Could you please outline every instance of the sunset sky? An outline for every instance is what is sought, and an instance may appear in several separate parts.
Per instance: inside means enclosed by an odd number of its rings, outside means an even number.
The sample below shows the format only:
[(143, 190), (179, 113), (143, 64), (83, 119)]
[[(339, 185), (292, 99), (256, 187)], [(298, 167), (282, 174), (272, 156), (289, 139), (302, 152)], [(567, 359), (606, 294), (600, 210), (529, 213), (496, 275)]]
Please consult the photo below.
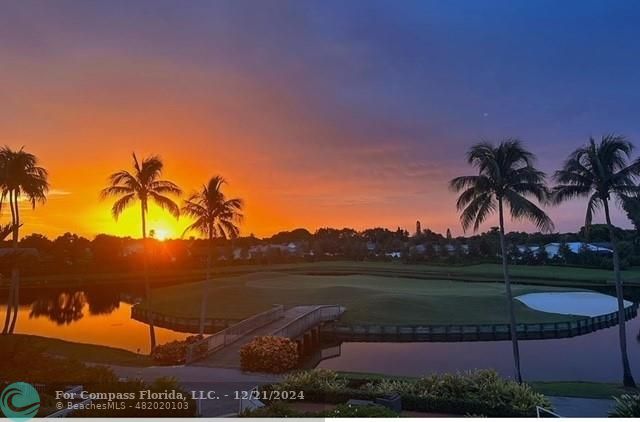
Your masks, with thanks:
[[(132, 150), (140, 155), (159, 154), (166, 162), (165, 177), (178, 183), (188, 194), (216, 173), (229, 180), (228, 192), (247, 201), (242, 234), (266, 235), (291, 228), (401, 226), (412, 231), (418, 218), (424, 227), (461, 234), (453, 194), (446, 189), (449, 178), (473, 171), (463, 162), (466, 149), (482, 138), (520, 137), (539, 157), (539, 166), (548, 173), (556, 169), (569, 152), (591, 137), (614, 131), (626, 135), (640, 147), (640, 2), (636, 1), (307, 1), (33, 1), (3, 0), (0, 4), (0, 143), (35, 152), (49, 171), (52, 190), (47, 203), (35, 211), (25, 210), (25, 233), (40, 232), (52, 237), (69, 230), (90, 237), (100, 232), (138, 236), (139, 209), (132, 209), (117, 223), (110, 217), (110, 203), (100, 202), (97, 195), (111, 172), (130, 166)], [(584, 218), (584, 203), (577, 202), (549, 211), (560, 231), (578, 230)], [(186, 225), (152, 208), (149, 227), (178, 237)], [(508, 228), (533, 229), (527, 224), (509, 224)], [(619, 213), (615, 223), (628, 225)]]

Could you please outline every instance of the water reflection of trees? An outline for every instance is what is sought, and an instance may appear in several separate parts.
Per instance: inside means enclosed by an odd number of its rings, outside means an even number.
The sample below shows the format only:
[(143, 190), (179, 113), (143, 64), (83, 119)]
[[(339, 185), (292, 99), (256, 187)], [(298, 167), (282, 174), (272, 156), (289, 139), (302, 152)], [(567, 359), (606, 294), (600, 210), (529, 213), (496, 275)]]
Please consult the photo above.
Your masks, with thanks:
[(48, 318), (59, 325), (67, 325), (80, 319), (84, 316), (83, 309), (86, 303), (86, 295), (80, 290), (75, 292), (64, 292), (52, 297), (41, 297), (32, 303), (31, 307), (30, 318), (35, 318), (44, 316)]
[(37, 296), (31, 303), (30, 318), (45, 317), (59, 325), (67, 325), (79, 320), (85, 316), (84, 311), (87, 305), (89, 315), (101, 315), (110, 314), (119, 307), (120, 295), (119, 291), (108, 289), (95, 288), (86, 290), (72, 290), (49, 292)]
[(109, 314), (118, 309), (120, 301), (120, 293), (118, 290), (106, 289), (93, 289), (85, 291), (85, 296), (87, 300), (89, 314), (94, 315), (102, 315)]

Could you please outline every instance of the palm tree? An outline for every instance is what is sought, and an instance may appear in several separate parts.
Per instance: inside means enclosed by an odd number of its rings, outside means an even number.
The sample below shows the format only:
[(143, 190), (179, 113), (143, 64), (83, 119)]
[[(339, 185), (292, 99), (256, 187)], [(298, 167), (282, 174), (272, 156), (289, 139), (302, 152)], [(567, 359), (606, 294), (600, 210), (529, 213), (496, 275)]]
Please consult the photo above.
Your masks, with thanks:
[(595, 212), (603, 209), (613, 251), (613, 263), (618, 309), (620, 350), (622, 361), (624, 386), (636, 386), (631, 371), (627, 352), (624, 309), (623, 282), (621, 277), (617, 238), (610, 216), (610, 201), (612, 197), (621, 202), (628, 197), (636, 197), (640, 192), (640, 188), (635, 183), (640, 173), (640, 161), (629, 162), (633, 145), (622, 136), (607, 135), (602, 137), (599, 144), (591, 137), (588, 144), (573, 151), (564, 163), (563, 168), (555, 173), (556, 185), (553, 192), (553, 201), (557, 204), (579, 197), (588, 198), (585, 222), (585, 228), (590, 226)]
[[(163, 161), (157, 156), (151, 156), (143, 159), (141, 164), (133, 152), (133, 174), (125, 169), (112, 174), (109, 178), (109, 186), (101, 191), (101, 199), (112, 197), (118, 198), (112, 207), (112, 214), (116, 222), (124, 210), (139, 200), (141, 213), (143, 248), (143, 253), (145, 288), (145, 294), (148, 305), (151, 306), (151, 292), (148, 273), (147, 242), (147, 232), (146, 221), (149, 200), (153, 202), (177, 218), (179, 217), (179, 206), (166, 194), (179, 195), (183, 192), (175, 183), (164, 180), (159, 180), (163, 169)], [(149, 321), (151, 345), (152, 354), (156, 344), (152, 312), (149, 312)]]
[[(38, 160), (36, 156), (21, 149), (15, 151), (5, 145), (0, 151), (0, 206), (7, 198), (10, 206), (12, 220), (10, 225), (2, 230), (6, 233), (10, 227), (14, 252), (13, 256), (14, 262), (4, 325), (3, 334), (10, 334), (14, 331), (17, 318), (19, 300), (20, 272), (18, 262), (18, 248), (19, 230), (22, 225), (20, 218), (20, 202), (23, 195), (30, 202), (33, 208), (39, 203), (44, 203), (49, 188), (47, 171), (42, 167), (38, 166)], [(13, 309), (13, 318), (10, 316)]]
[(242, 198), (227, 199), (221, 188), (226, 182), (224, 178), (216, 175), (210, 179), (207, 184), (202, 186), (201, 190), (193, 194), (185, 201), (182, 209), (183, 213), (195, 219), (195, 221), (185, 229), (185, 233), (194, 230), (207, 237), (208, 243), (206, 282), (203, 285), (203, 292), (201, 304), (199, 333), (204, 335), (204, 329), (207, 303), (208, 289), (211, 277), (213, 242), (214, 238), (220, 237), (225, 239), (236, 238), (239, 232), (239, 228), (237, 224), (241, 222), (243, 217), (242, 213), (243, 203)]
[(515, 220), (532, 220), (539, 229), (546, 231), (553, 231), (553, 224), (549, 217), (536, 205), (526, 197), (533, 197), (540, 203), (547, 201), (548, 191), (545, 185), (545, 174), (533, 167), (535, 156), (525, 149), (518, 139), (507, 139), (496, 146), (487, 142), (482, 142), (471, 147), (467, 154), (468, 163), (479, 170), (477, 175), (457, 177), (450, 181), (450, 188), (456, 192), (461, 192), (457, 202), (457, 211), (462, 211), (460, 219), (465, 233), (472, 225), (475, 232), (492, 213), (498, 212), (499, 220), (499, 233), (503, 271), (505, 285), (516, 378), (518, 382), (522, 382), (514, 306), (508, 268), (504, 223), (504, 207), (508, 205), (511, 217)]

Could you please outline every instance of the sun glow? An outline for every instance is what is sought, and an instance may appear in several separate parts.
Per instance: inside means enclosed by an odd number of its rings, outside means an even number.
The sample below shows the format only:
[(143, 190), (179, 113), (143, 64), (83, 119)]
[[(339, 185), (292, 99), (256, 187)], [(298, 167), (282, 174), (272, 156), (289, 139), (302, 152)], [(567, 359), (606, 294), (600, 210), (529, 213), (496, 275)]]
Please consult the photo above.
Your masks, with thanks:
[(164, 241), (168, 239), (170, 234), (169, 231), (163, 228), (157, 228), (155, 229), (154, 230), (154, 238), (160, 241)]

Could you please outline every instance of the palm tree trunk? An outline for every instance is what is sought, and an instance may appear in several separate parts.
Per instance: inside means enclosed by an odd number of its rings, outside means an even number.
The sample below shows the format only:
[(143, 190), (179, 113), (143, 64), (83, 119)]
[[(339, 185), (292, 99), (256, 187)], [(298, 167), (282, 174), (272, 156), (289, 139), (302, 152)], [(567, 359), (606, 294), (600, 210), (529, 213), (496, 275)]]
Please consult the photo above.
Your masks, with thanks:
[(604, 199), (604, 207), (605, 215), (613, 251), (613, 263), (615, 278), (615, 283), (618, 306), (618, 316), (619, 338), (619, 342), (623, 368), (623, 383), (625, 387), (636, 387), (630, 367), (627, 349), (626, 332), (626, 321), (624, 309), (623, 283), (621, 275), (617, 239), (611, 221), (609, 211), (608, 200)]
[(141, 202), (142, 230), (143, 252), (143, 267), (145, 287), (145, 295), (147, 303), (148, 313), (148, 318), (150, 338), (150, 354), (153, 354), (156, 346), (156, 338), (155, 334), (152, 304), (152, 300), (148, 269), (147, 233), (146, 226), (146, 205), (143, 200)]
[(14, 190), (13, 201), (15, 211), (15, 222), (13, 236), (14, 262), (14, 266), (12, 270), (12, 285), (15, 279), (15, 285), (13, 295), (13, 316), (8, 331), (9, 334), (13, 334), (17, 320), (19, 304), (20, 273), (19, 264), (18, 245), (19, 237), (20, 221), (18, 197), (18, 192)]
[(205, 324), (207, 303), (208, 297), (208, 293), (211, 275), (212, 257), (213, 241), (213, 237), (211, 232), (212, 228), (210, 225), (209, 229), (209, 233), (207, 251), (207, 262), (206, 279), (203, 285), (203, 290), (201, 304), (200, 317), (200, 321), (199, 334), (204, 336), (204, 330)]
[(507, 256), (504, 228), (503, 203), (501, 198), (498, 198), (499, 210), (500, 242), (502, 257), (502, 264), (507, 300), (507, 306), (509, 315), (510, 335), (511, 339), (515, 370), (515, 376), (518, 383), (522, 383), (522, 378), (520, 364), (520, 356), (517, 336), (517, 332), (515, 312), (513, 304), (513, 300), (511, 286), (508, 269)]
[[(16, 278), (14, 273), (15, 267), (14, 265), (12, 269), (11, 285), (10, 283), (9, 293), (7, 301), (6, 313), (4, 325), (3, 330), (3, 334), (9, 334), (9, 330), (11, 318), (12, 309), (14, 301), (15, 293), (15, 282)], [(12, 230), (15, 234), (15, 211), (13, 205), (13, 192), (9, 190), (9, 203), (11, 211), (12, 221)], [(16, 235), (12, 234), (14, 237)]]

